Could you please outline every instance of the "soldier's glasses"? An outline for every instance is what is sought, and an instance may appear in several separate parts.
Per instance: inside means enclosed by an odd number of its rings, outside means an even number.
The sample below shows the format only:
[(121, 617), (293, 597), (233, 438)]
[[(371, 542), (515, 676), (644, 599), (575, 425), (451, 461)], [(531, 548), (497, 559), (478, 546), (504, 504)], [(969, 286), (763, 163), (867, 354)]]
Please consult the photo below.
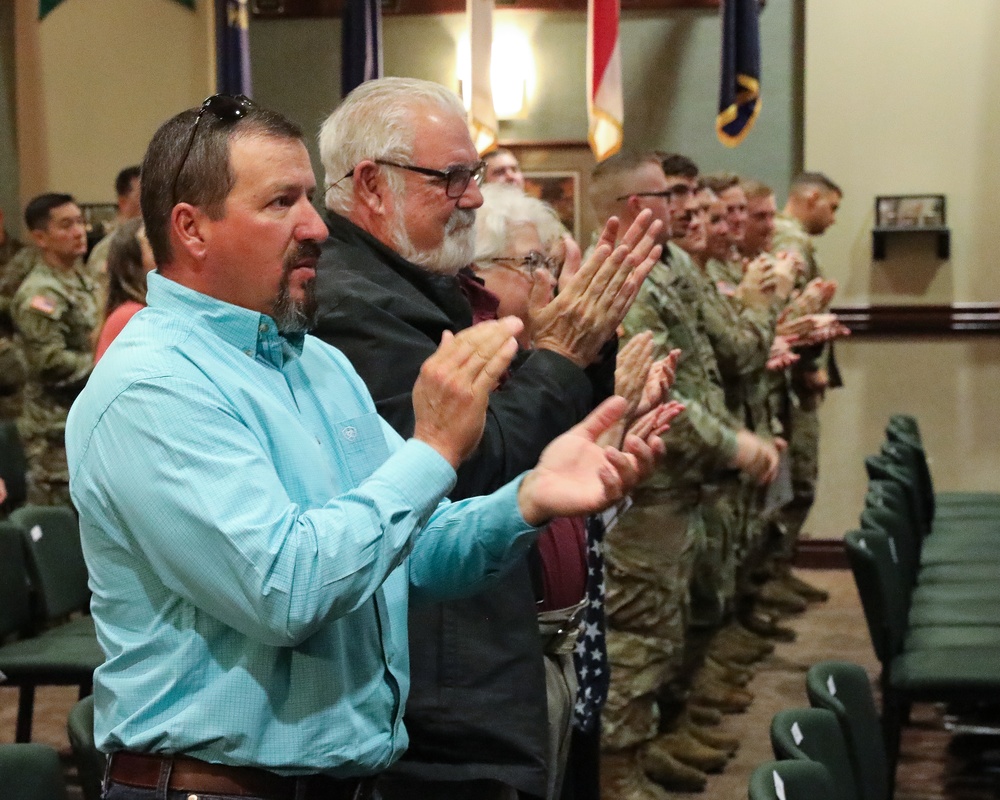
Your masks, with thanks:
[[(405, 170), (435, 178), (444, 182), (446, 195), (449, 199), (458, 199), (462, 197), (471, 182), (475, 180), (477, 184), (481, 184), (486, 168), (486, 162), (482, 160), (471, 166), (460, 165), (451, 167), (445, 170), (439, 170), (394, 162), (383, 159), (372, 159), (377, 164)], [(353, 169), (340, 179), (341, 181), (354, 175)]]
[(639, 197), (661, 197), (669, 200), (673, 199), (680, 200), (691, 196), (694, 190), (690, 186), (683, 184), (679, 184), (665, 190), (654, 192), (635, 192), (615, 198), (618, 201), (626, 200), (630, 197), (634, 196)]
[(217, 94), (207, 98), (202, 104), (198, 112), (183, 154), (173, 179), (171, 191), (171, 200), (174, 205), (177, 201), (176, 193), (178, 181), (192, 149), (202, 117), (208, 112), (224, 122), (232, 123), (246, 115), (254, 106), (251, 99), (243, 95), (233, 96)]

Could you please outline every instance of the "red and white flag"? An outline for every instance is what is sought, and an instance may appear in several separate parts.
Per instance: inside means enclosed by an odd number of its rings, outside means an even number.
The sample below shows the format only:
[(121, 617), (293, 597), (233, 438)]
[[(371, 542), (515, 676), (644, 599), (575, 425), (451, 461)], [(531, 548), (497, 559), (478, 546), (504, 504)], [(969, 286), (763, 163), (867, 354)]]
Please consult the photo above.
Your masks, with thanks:
[(493, 34), (492, 23), (494, 0), (467, 0), (467, 13), (470, 35), (470, 91), (471, 103), (469, 108), (468, 123), (471, 138), (479, 154), (483, 154), (495, 148), (498, 140), (498, 126), (491, 88), (491, 61)]
[(618, 152), (622, 146), (624, 118), (619, 37), (620, 0), (588, 0), (588, 45), (587, 54), (589, 142), (597, 160), (601, 161)]

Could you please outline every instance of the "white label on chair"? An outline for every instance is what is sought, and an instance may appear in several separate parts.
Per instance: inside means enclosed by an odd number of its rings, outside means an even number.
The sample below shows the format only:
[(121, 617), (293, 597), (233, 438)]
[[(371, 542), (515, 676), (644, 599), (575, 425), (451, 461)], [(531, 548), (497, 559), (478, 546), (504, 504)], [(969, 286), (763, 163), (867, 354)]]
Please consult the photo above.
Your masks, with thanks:
[(888, 540), (891, 556), (895, 564), (899, 565), (899, 560), (895, 542), (893, 538), (889, 538)]
[(31, 539), (35, 542), (39, 541), (42, 537), (43, 533), (42, 529), (40, 525), (36, 525), (31, 528), (30, 533)]
[(791, 733), (794, 741), (797, 746), (801, 744), (804, 738), (804, 736), (798, 723), (799, 722), (794, 722), (791, 728)]
[(784, 784), (782, 779), (776, 770), (773, 770), (773, 777), (776, 797), (780, 800), (786, 800)]
[(858, 544), (860, 548), (861, 549), (866, 551), (868, 550), (868, 546), (866, 540), (862, 538), (858, 540)]
[(832, 696), (836, 696), (836, 687), (833, 675), (828, 676), (827, 685), (828, 690)]

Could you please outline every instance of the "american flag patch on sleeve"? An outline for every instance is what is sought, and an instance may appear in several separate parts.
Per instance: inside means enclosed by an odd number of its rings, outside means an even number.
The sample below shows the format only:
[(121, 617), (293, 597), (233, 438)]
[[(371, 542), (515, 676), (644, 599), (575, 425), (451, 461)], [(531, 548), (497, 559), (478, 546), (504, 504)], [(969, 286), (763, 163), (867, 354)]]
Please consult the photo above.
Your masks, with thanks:
[(31, 300), (29, 306), (31, 308), (47, 315), (51, 315), (55, 313), (56, 309), (56, 305), (54, 301), (49, 298), (42, 295), (36, 295)]

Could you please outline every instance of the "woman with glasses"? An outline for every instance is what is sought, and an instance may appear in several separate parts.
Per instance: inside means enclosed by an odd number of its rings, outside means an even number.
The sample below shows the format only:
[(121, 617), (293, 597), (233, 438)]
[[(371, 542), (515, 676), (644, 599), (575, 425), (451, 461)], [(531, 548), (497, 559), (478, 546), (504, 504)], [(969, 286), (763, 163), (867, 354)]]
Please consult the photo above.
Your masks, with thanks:
[(107, 262), (107, 295), (103, 320), (95, 350), (95, 363), (100, 360), (107, 348), (133, 316), (146, 305), (146, 275), (156, 267), (142, 219), (133, 219), (121, 224), (112, 237), (109, 248)]
[(525, 194), (518, 188), (501, 184), (487, 184), (481, 188), (484, 201), (476, 216), (476, 242), (473, 269), (489, 291), (499, 299), (498, 316), (519, 316), (526, 324), (518, 341), (523, 350), (529, 348), (531, 341), (531, 311), (546, 305), (552, 299), (561, 263), (550, 257), (550, 253), (560, 244), (564, 230), (553, 209), (543, 202)]

